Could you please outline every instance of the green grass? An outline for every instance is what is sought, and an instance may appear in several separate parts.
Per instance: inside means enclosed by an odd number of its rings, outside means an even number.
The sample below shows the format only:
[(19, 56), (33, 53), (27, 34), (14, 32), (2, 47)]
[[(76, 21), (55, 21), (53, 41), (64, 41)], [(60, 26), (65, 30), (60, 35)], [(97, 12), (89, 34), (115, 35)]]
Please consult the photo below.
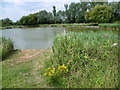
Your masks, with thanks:
[(51, 25), (49, 24), (41, 24), (38, 26), (43, 27), (49, 27)]
[[(2, 79), (3, 79), (2, 83), (3, 87), (11, 88), (18, 87), (19, 88), (21, 86), (25, 86), (26, 87), (30, 84), (29, 81), (31, 78), (35, 78), (30, 74), (29, 74), (32, 70), (32, 64), (31, 63), (33, 62), (29, 62), (20, 64), (16, 64), (7, 62), (8, 63), (3, 63), (3, 66), (1, 67), (5, 68), (1, 71), (3, 72), (2, 75)], [(30, 68), (29, 66), (30, 66), (31, 66)]]
[[(85, 29), (81, 28), (83, 32), (79, 32), (79, 28), (73, 27), (67, 34), (63, 35), (59, 35), (55, 38), (52, 50), (54, 51), (50, 52), (29, 61), (18, 63), (14, 60), (18, 55), (17, 53), (1, 62), (0, 61), (0, 65), (2, 62), (2, 84), (3, 88), (44, 88), (49, 87), (55, 88), (59, 87), (64, 88), (119, 88), (118, 85), (119, 78), (118, 73), (118, 36), (117, 32), (110, 31), (106, 30), (104, 31), (100, 30), (96, 31), (95, 30), (91, 31), (91, 29)], [(44, 76), (44, 74), (49, 67), (55, 68), (55, 71), (52, 76)], [(59, 65), (61, 65), (64, 64), (69, 71), (67, 73), (65, 67), (63, 73), (58, 70)], [(71, 30), (75, 31), (75, 28), (77, 32), (71, 32)]]
[(94, 23), (79, 23), (81, 24), (77, 23), (73, 23), (69, 24), (41, 24), (38, 26), (43, 27), (63, 27), (76, 26), (98, 26), (98, 24)]
[(103, 24), (99, 24), (99, 27), (106, 28), (120, 28), (120, 24), (118, 23), (113, 23), (111, 24), (105, 23)]
[(12, 52), (13, 52), (14, 48), (13, 43), (10, 39), (5, 39), (7, 38), (3, 37), (1, 38), (0, 39), (1, 39), (0, 42), (0, 59), (3, 60)]
[[(2, 63), (2, 87), (5, 88), (43, 88), (48, 87), (44, 79), (43, 78), (42, 68), (44, 64), (44, 58), (45, 60), (48, 55), (49, 57), (49, 53), (48, 53), (44, 55), (38, 56), (37, 58), (27, 61), (26, 61), (19, 63), (15, 61), (15, 57), (16, 59), (18, 57), (18, 53), (15, 53), (14, 55), (5, 60), (1, 62), (0, 63)], [(17, 57), (16, 56), (17, 54)]]
[[(49, 58), (51, 59), (46, 60), (45, 69), (51, 67), (56, 69), (52, 76), (45, 76), (47, 82), (50, 86), (55, 87), (77, 88), (118, 88), (118, 48), (117, 46), (118, 42), (118, 38), (117, 34), (111, 31), (100, 31), (96, 32), (91, 31), (87, 32), (80, 32), (74, 33), (74, 32), (63, 35), (57, 36), (54, 41), (53, 50), (53, 55)], [(63, 65), (64, 64), (69, 70), (69, 71), (65, 73), (57, 73), (59, 72), (57, 68), (59, 65)]]
[(63, 24), (63, 27), (76, 26), (98, 26), (98, 24), (96, 23), (74, 23), (72, 24)]

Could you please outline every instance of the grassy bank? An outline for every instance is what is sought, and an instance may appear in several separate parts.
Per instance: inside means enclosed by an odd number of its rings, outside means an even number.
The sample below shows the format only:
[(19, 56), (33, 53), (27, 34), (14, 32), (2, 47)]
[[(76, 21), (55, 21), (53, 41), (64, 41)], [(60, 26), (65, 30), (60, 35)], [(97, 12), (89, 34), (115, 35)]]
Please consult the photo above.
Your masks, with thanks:
[[(2, 87), (5, 88), (43, 88), (48, 87), (44, 79), (43, 78), (42, 73), (41, 71), (44, 64), (44, 59), (51, 54), (49, 53), (50, 52), (44, 51), (47, 52), (47, 53), (43, 55), (43, 51), (41, 50), (28, 50), (26, 53), (26, 50), (22, 50), (24, 51), (18, 51), (5, 60), (1, 62), (0, 63), (2, 63)], [(34, 55), (39, 52), (40, 54), (34, 57), (35, 58), (31, 57), (26, 59), (26, 57), (23, 56), (28, 56), (28, 57), (32, 55)]]
[(0, 27), (0, 29), (6, 29), (19, 28), (28, 28), (41, 27), (63, 27), (76, 26), (97, 26), (99, 24), (91, 23), (72, 23), (70, 24), (42, 24), (29, 26), (22, 25), (18, 25), (6, 26)]
[(104, 24), (106, 23), (102, 24), (99, 24), (99, 28), (100, 27), (104, 29), (106, 28), (111, 29), (120, 29), (120, 24), (119, 23), (107, 24), (109, 23)]
[[(55, 88), (59, 87), (66, 88), (119, 88), (118, 84), (119, 80), (118, 71), (118, 35), (116, 32), (110, 31), (102, 31), (100, 30), (93, 32), (95, 30), (87, 28), (83, 30), (89, 31), (87, 32), (78, 32), (80, 28), (74, 27), (73, 26), (71, 30), (75, 31), (76, 30), (77, 32), (68, 32), (67, 34), (57, 36), (54, 41), (52, 52), (51, 51), (43, 53), (44, 54), (36, 54), (42, 51), (36, 51), (38, 52), (31, 51), (31, 53), (29, 56), (29, 52), (24, 51), (23, 53), (19, 52), (17, 52), (8, 58), (1, 62), (0, 63), (2, 63), (2, 69), (3, 67), (2, 76), (3, 79), (2, 84), (3, 88)], [(36, 56), (33, 59), (32, 56)], [(70, 28), (72, 27), (67, 27)]]
[(10, 39), (5, 39), (7, 38), (3, 37), (1, 38), (0, 39), (0, 60), (3, 60), (9, 56), (13, 51), (14, 50), (13, 43)]
[(80, 32), (82, 33), (71, 33), (64, 35), (59, 36), (55, 39), (53, 47), (53, 55), (47, 60), (46, 61), (44, 72), (45, 77), (48, 84), (53, 87), (57, 87), (76, 88), (118, 88), (118, 69), (117, 71), (118, 65), (118, 46), (117, 48), (118, 40), (118, 36), (112, 32), (88, 32), (90, 33), (84, 32)]
[(29, 28), (42, 27), (76, 27), (89, 26), (98, 26), (102, 28), (116, 28), (114, 29), (119, 28), (120, 28), (120, 24), (118, 23), (108, 23), (110, 24), (106, 23), (107, 24), (101, 23), (102, 24), (94, 23), (72, 23), (68, 24), (42, 24), (29, 26), (21, 25), (8, 26), (0, 27), (0, 29), (6, 29), (19, 28)]

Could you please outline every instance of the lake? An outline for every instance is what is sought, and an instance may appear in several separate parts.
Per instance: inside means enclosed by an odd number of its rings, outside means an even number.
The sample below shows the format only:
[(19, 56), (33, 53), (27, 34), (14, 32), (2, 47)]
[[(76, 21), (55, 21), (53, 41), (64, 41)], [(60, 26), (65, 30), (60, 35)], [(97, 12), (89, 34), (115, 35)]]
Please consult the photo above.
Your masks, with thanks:
[(33, 28), (21, 29), (23, 28), (19, 29), (12, 29), (0, 30), (0, 36), (6, 36), (4, 37), (9, 38), (13, 41), (14, 45), (14, 48), (17, 49), (22, 49), (20, 50), (27, 49), (47, 49), (52, 47), (54, 38), (57, 34), (62, 34), (65, 30), (65, 28), (58, 28), (54, 27), (50, 27), (48, 28)]

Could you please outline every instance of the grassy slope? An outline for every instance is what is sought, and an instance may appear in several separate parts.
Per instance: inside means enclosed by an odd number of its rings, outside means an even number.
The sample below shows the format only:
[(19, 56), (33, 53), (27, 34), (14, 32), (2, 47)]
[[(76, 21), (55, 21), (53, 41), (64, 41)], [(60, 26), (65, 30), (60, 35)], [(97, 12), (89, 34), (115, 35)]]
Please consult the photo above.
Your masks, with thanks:
[(35, 57), (30, 59), (23, 62), (18, 62), (16, 61), (20, 59), (16, 59), (24, 55), (20, 54), (20, 52), (17, 52), (17, 53), (13, 55), (9, 58), (3, 61), (2, 64), (2, 87), (5, 88), (37, 88), (35, 87), (39, 88), (43, 88), (48, 87), (44, 81), (43, 77), (42, 79), (42, 75), (41, 71), (44, 63), (43, 61), (45, 58), (46, 57), (50, 54), (48, 52), (46, 56), (46, 53), (45, 55), (41, 54), (42, 55), (38, 55)]
[[(48, 61), (52, 53), (49, 52), (43, 55), (38, 55), (34, 58), (29, 58), (29, 60), (25, 60), (21, 62), (17, 62), (18, 58), (24, 55), (22, 54), (17, 54), (20, 52), (17, 52), (17, 53), (13, 55), (9, 58), (2, 62), (1, 61), (0, 63), (2, 63), (3, 67), (2, 66), (3, 70), (2, 74), (3, 76), (3, 80), (2, 82), (3, 88), (41, 88), (50, 87), (43, 77), (43, 73), (42, 68), (44, 68), (44, 59), (45, 61), (48, 57)], [(106, 62), (103, 61), (103, 64), (101, 64), (105, 67), (101, 69), (103, 69), (107, 70), (106, 72), (98, 75), (98, 77), (92, 77), (94, 78), (90, 81), (92, 82), (92, 80), (96, 81), (97, 84), (94, 85), (94, 87), (103, 87), (98, 83), (101, 83), (101, 80), (108, 81), (104, 83), (107, 84), (104, 86), (109, 87), (114, 87), (114, 84), (110, 86), (109, 85), (110, 81), (112, 83), (114, 83), (114, 80), (111, 80), (118, 77), (111, 72), (113, 72), (117, 73), (117, 66), (114, 64), (113, 66), (113, 62), (108, 61)], [(84, 75), (86, 74), (79, 72), (75, 72), (77, 73), (70, 73), (75, 75), (71, 76), (73, 77), (67, 78), (66, 77), (67, 82), (65, 87), (89, 87), (88, 84), (89, 83), (84, 84), (84, 82), (88, 82), (89, 82), (88, 78), (80, 78), (82, 73)], [(91, 71), (86, 75), (89, 75), (94, 76), (94, 73), (91, 73)], [(99, 75), (101, 75), (102, 79), (99, 80)], [(99, 73), (99, 69), (96, 73), (96, 74)], [(75, 82), (80, 82), (79, 84)], [(99, 62), (97, 63), (101, 65)], [(106, 68), (107, 66), (108, 70)], [(53, 86), (56, 87), (56, 86), (57, 85)], [(91, 86), (90, 83), (89, 85)], [(82, 85), (84, 86), (79, 86)], [(26, 53), (25, 51), (24, 53)], [(104, 73), (104, 77), (103, 75)], [(112, 78), (110, 77), (114, 77)]]

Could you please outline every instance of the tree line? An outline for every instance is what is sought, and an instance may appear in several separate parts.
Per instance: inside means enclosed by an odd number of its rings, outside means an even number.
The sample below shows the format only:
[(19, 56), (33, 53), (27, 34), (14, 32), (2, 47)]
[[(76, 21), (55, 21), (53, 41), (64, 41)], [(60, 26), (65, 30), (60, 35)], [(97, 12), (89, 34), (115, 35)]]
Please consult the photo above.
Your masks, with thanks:
[(64, 4), (65, 10), (59, 10), (57, 13), (56, 6), (53, 6), (53, 10), (52, 12), (48, 12), (45, 10), (40, 11), (36, 13), (27, 15), (28, 16), (23, 16), (16, 22), (11, 22), (13, 21), (8, 18), (4, 19), (1, 20), (3, 26), (8, 25), (32, 25), (45, 24), (49, 24), (66, 23), (87, 23), (91, 22), (96, 23), (108, 23), (116, 21), (120, 21), (120, 1), (118, 2), (109, 2), (111, 3), (107, 2), (86, 2), (72, 3), (68, 5), (69, 4), (65, 4), (65, 6)]

